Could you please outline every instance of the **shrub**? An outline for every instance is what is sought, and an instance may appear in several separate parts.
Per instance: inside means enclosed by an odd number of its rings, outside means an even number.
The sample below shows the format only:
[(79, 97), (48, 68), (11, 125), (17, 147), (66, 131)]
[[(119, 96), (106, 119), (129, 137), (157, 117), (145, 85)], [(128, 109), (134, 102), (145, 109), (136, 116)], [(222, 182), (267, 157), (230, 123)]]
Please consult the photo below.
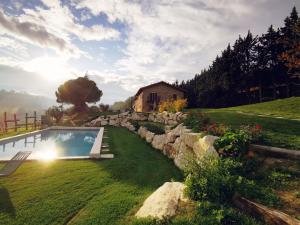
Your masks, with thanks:
[(179, 112), (183, 110), (187, 105), (187, 99), (179, 99), (175, 100), (169, 100), (163, 101), (160, 103), (158, 108), (159, 112), (167, 111), (168, 112)]
[(232, 197), (236, 192), (247, 198), (253, 199), (269, 206), (272, 206), (280, 204), (280, 200), (273, 192), (271, 187), (258, 183), (254, 180), (250, 180), (243, 176), (243, 172), (244, 162), (229, 158), (204, 158), (200, 160), (191, 162), (187, 171), (188, 175), (185, 181), (187, 187), (186, 190), (186, 194), (192, 199), (198, 201), (208, 201), (217, 204), (231, 204)]
[(210, 135), (219, 136), (223, 136), (229, 129), (229, 127), (228, 127), (223, 124), (217, 125), (219, 124), (214, 123), (210, 125), (206, 128), (205, 133), (206, 133)]
[(163, 134), (165, 133), (164, 126), (165, 125), (157, 123), (151, 122), (139, 122), (139, 126), (143, 126), (147, 128), (147, 130), (154, 133), (160, 135), (158, 134)]
[(240, 156), (246, 153), (248, 149), (249, 141), (250, 143), (250, 138), (247, 132), (245, 132), (242, 130), (241, 130), (234, 131), (228, 131), (221, 137), (214, 142), (214, 146), (218, 152), (220, 156), (225, 157), (235, 157)]
[(205, 157), (200, 160), (191, 162), (187, 172), (189, 174), (186, 179), (185, 182), (187, 186), (186, 191), (187, 195), (192, 199), (198, 201), (202, 201), (225, 202), (231, 199), (233, 195), (236, 190), (239, 177), (236, 174), (236, 170), (241, 167), (240, 163), (229, 158), (225, 159), (221, 159), (210, 157)]
[(135, 120), (131, 120), (130, 123), (134, 126), (135, 130), (137, 130), (141, 127), (140, 126), (139, 122)]
[(200, 132), (206, 130), (207, 128), (210, 124), (210, 119), (202, 113), (198, 111), (192, 111), (190, 112), (189, 112), (185, 120), (184, 121), (184, 125), (188, 127), (194, 131), (195, 132)]
[(214, 146), (217, 150), (220, 156), (226, 157), (230, 156), (231, 157), (235, 157), (243, 155), (248, 151), (249, 144), (254, 141), (260, 140), (262, 136), (261, 133), (262, 128), (258, 125), (252, 126), (248, 125), (246, 126), (242, 126), (238, 129), (234, 131), (227, 128), (217, 130), (219, 129), (214, 128), (213, 131), (220, 134), (224, 131), (223, 135), (220, 135), (221, 137), (215, 141)]

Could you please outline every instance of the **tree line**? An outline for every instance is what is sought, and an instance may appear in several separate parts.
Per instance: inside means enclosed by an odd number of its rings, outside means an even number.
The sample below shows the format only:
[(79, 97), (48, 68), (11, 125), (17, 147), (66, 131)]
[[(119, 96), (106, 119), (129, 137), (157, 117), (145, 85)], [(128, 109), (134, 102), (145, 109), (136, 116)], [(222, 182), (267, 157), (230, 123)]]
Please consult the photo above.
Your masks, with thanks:
[(185, 89), (189, 104), (189, 107), (225, 107), (260, 102), (279, 98), (283, 98), (293, 96), (300, 96), (300, 20), (295, 6), (290, 15), (284, 21), (284, 26), (276, 30), (271, 24), (266, 33), (259, 36), (254, 36), (249, 30), (245, 37), (239, 37), (231, 47), (230, 43), (215, 59), (209, 67), (203, 70), (192, 79), (179, 83), (176, 81), (173, 85)]

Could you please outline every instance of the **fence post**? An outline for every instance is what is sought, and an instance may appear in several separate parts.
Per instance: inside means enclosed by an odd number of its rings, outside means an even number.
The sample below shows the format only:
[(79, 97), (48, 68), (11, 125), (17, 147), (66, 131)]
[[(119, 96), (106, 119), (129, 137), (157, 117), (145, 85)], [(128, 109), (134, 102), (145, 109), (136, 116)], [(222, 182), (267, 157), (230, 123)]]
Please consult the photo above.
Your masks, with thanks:
[(17, 130), (17, 120), (15, 112), (14, 114), (14, 127), (15, 133)]
[(34, 131), (36, 129), (37, 115), (35, 110), (34, 113)]
[(28, 130), (28, 113), (26, 113), (25, 116), (25, 129)]
[(7, 127), (7, 114), (8, 113), (4, 112), (4, 130), (6, 134), (8, 130)]

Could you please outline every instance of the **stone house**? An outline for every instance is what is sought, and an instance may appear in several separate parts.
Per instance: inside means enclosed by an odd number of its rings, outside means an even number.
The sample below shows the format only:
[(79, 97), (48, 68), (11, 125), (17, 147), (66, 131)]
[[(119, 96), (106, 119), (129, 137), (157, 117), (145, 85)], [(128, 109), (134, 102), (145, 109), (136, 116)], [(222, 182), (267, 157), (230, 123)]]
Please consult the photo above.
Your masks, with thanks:
[(175, 87), (163, 81), (156, 83), (140, 88), (136, 94), (135, 93), (134, 103), (133, 107), (136, 112), (148, 112), (157, 110), (158, 105), (161, 101), (170, 100), (182, 99), (183, 98), (185, 93), (183, 89)]

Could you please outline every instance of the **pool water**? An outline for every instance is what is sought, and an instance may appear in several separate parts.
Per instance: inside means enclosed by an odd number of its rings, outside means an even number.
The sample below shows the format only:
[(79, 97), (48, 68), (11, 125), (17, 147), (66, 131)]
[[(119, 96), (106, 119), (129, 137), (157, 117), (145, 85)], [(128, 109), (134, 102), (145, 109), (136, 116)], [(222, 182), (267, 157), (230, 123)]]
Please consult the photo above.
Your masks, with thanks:
[(99, 130), (51, 130), (44, 130), (40, 132), (25, 137), (12, 139), (7, 142), (0, 142), (0, 160), (9, 160), (16, 154), (20, 151), (33, 151), (27, 159), (48, 159), (63, 158), (84, 156), (88, 156), (91, 150), (97, 136)]

